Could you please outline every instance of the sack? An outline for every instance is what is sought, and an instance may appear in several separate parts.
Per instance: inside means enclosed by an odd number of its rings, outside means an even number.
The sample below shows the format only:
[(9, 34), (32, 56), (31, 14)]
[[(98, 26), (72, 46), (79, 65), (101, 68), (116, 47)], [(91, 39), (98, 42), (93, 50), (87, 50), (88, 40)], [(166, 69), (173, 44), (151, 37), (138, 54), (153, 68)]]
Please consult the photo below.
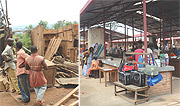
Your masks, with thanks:
[(122, 71), (137, 71), (137, 63), (126, 63), (128, 64), (124, 65)]
[(149, 86), (153, 86), (158, 83), (164, 78), (162, 76), (159, 72), (158, 76), (157, 76), (153, 78), (150, 76), (147, 77), (147, 85)]
[(125, 64), (124, 65), (124, 60), (122, 58), (120, 64), (118, 68), (119, 72), (122, 72), (123, 67)]
[(148, 75), (155, 76), (159, 74), (159, 70), (160, 70), (158, 66), (148, 65), (147, 64), (144, 72), (144, 73)]
[(126, 72), (119, 72), (119, 81), (125, 85), (129, 85), (130, 83), (130, 73)]
[(140, 87), (145, 86), (145, 73), (142, 72), (132, 71), (130, 75), (131, 76), (130, 79), (132, 84)]
[[(138, 60), (139, 63), (143, 63), (143, 59), (142, 55), (139, 55)], [(144, 65), (142, 64), (138, 64), (138, 68), (144, 68)]]

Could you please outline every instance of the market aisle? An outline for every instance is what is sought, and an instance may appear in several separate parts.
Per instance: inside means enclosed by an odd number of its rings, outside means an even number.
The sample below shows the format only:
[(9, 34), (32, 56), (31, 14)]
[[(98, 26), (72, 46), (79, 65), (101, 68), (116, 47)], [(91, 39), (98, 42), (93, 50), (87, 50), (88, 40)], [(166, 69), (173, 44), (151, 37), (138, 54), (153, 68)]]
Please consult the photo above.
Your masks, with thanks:
[[(80, 93), (80, 100), (81, 106), (132, 106), (133, 104), (123, 99), (119, 96), (114, 96), (114, 87), (112, 83), (108, 83), (108, 85), (106, 88), (104, 85), (104, 78), (102, 79), (102, 83), (99, 83), (99, 79), (93, 79), (95, 78), (87, 79), (82, 75), (81, 74), (80, 85), (81, 90)], [(153, 97), (150, 98), (149, 102), (146, 102), (138, 104), (137, 106), (174, 106), (180, 106), (180, 78), (173, 77), (173, 94), (169, 94), (161, 96)]]

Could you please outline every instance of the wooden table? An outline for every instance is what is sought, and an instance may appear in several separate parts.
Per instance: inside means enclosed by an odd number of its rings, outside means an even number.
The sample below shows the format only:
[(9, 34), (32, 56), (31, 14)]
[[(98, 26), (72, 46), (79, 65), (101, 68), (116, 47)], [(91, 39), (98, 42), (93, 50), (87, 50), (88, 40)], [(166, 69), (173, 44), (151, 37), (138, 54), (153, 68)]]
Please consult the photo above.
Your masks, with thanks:
[[(148, 86), (140, 87), (133, 85), (125, 85), (119, 82), (114, 82), (115, 90), (115, 91), (114, 93), (116, 97), (117, 95), (117, 93), (124, 92), (125, 91), (126, 95), (128, 90), (129, 91), (135, 92), (134, 96), (134, 100), (131, 99), (123, 95), (119, 95), (128, 101), (134, 103), (136, 105), (137, 102), (146, 101), (150, 100), (149, 99), (149, 89), (148, 91), (149, 87)], [(124, 90), (123, 90), (117, 91), (116, 88), (117, 86), (123, 88)], [(138, 99), (138, 95), (141, 96), (146, 97), (142, 99)], [(141, 91), (145, 91), (145, 94), (139, 93), (137, 92), (143, 92)]]
[(117, 70), (118, 68), (113, 67), (109, 65), (105, 65), (104, 63), (104, 67), (100, 67), (99, 72), (100, 84), (101, 82), (101, 71), (105, 73), (105, 87), (107, 87), (107, 73), (109, 73), (109, 82), (110, 80), (110, 73), (114, 72), (115, 74), (115, 81), (117, 81), (117, 73), (118, 71)]

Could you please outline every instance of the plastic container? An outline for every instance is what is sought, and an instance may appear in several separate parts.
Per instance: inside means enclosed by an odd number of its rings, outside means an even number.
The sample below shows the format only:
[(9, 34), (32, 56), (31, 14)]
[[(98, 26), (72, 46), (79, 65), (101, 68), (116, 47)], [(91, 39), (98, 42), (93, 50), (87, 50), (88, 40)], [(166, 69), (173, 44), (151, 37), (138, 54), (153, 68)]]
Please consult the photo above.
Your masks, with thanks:
[(163, 53), (161, 53), (160, 56), (160, 62), (161, 66), (160, 64), (161, 68), (163, 66), (165, 66), (165, 57)]
[(168, 66), (169, 64), (169, 57), (167, 53), (165, 55), (165, 65)]

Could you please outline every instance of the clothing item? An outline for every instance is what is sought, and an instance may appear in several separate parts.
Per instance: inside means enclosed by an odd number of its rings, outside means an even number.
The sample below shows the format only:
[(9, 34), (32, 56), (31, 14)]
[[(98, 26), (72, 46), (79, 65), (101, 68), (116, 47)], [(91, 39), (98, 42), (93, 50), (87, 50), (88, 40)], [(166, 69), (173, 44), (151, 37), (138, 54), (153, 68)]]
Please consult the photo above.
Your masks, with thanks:
[(40, 87), (48, 83), (47, 82), (47, 81), (43, 73), (42, 68), (42, 63), (44, 59), (45, 58), (36, 54), (32, 54), (31, 56), (26, 58), (26, 63), (29, 65), (30, 69), (29, 73), (30, 75), (30, 85), (33, 87)]
[(47, 84), (44, 85), (40, 87), (34, 87), (34, 88), (37, 98), (36, 100), (41, 100), (39, 101), (43, 102), (43, 97), (45, 92), (47, 88)]
[(11, 46), (7, 45), (5, 49), (2, 53), (1, 55), (7, 57), (5, 58), (9, 61), (7, 62), (5, 62), (5, 70), (9, 68), (10, 66), (10, 68), (15, 70), (16, 69), (16, 65), (15, 64), (16, 60), (14, 56), (13, 48)]
[(89, 76), (92, 70), (96, 70), (97, 69), (98, 71), (99, 67), (99, 66), (96, 61), (93, 60), (91, 66), (92, 67), (88, 69), (88, 71), (87, 75)]
[(10, 85), (12, 89), (12, 91), (15, 91), (15, 89), (17, 94), (21, 93), (18, 87), (18, 85), (16, 73), (14, 69), (11, 69), (10, 66), (7, 70), (9, 79)]
[(29, 102), (30, 100), (30, 93), (28, 81), (29, 81), (28, 76), (29, 78), (28, 74), (20, 74), (18, 77), (18, 85), (21, 92), (23, 102), (24, 101), (25, 102)]
[[(136, 53), (143, 53), (143, 50), (141, 49), (137, 49), (133, 52)], [(135, 55), (135, 61), (138, 62), (139, 55)]]
[(26, 62), (25, 61), (25, 60), (28, 56), (29, 58), (29, 55), (25, 53), (23, 49), (20, 49), (17, 53), (17, 61), (16, 74), (18, 76), (22, 74), (29, 74), (29, 71), (24, 68), (26, 67), (20, 68), (19, 67), (20, 65)]
[(87, 59), (87, 65), (88, 63), (91, 64), (93, 57), (93, 53), (91, 51), (90, 54)]

